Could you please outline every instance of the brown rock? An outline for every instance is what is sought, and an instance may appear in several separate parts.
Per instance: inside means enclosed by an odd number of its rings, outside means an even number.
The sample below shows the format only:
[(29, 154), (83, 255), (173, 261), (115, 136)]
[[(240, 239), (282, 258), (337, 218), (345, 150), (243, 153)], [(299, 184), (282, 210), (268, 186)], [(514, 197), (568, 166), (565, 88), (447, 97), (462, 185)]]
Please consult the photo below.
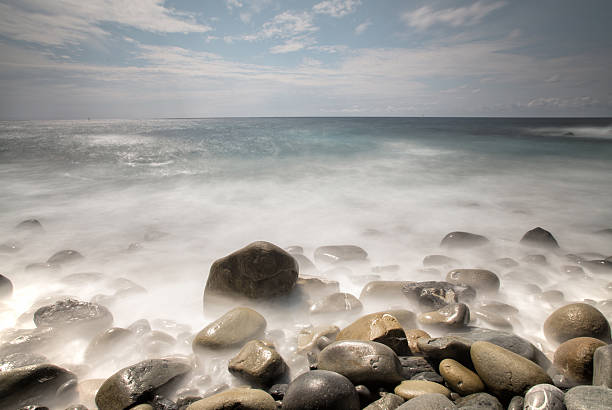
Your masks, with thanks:
[(230, 409), (253, 410), (277, 410), (276, 403), (272, 397), (263, 390), (247, 388), (234, 388), (197, 401), (188, 406), (186, 410), (223, 410)]
[(336, 337), (336, 341), (347, 340), (358, 340), (379, 342), (388, 346), (393, 349), (396, 354), (401, 355), (408, 355), (408, 346), (404, 330), (398, 320), (389, 312), (379, 312), (367, 315), (360, 318), (342, 330)]
[(300, 331), (297, 337), (298, 350), (299, 352), (310, 351), (316, 348), (317, 342), (321, 337), (325, 337), (333, 341), (340, 330), (337, 326), (333, 325), (331, 326), (310, 326), (301, 330)]
[(276, 350), (273, 345), (260, 340), (252, 340), (245, 345), (235, 357), (231, 359), (228, 366), (228, 370), (234, 375), (241, 378), (258, 385), (267, 385), (271, 384), (285, 373), (287, 366), (283, 359)]
[(448, 384), (452, 390), (464, 396), (484, 391), (485, 387), (484, 384), (478, 375), (453, 359), (445, 359), (440, 363), (439, 368), (440, 374)]
[(310, 312), (314, 314), (348, 312), (360, 312), (363, 308), (362, 303), (354, 296), (348, 293), (334, 293), (324, 298), (313, 304), (310, 308)]
[(394, 393), (407, 400), (426, 394), (436, 393), (441, 394), (447, 397), (450, 397), (451, 391), (447, 388), (437, 383), (428, 381), (416, 380), (405, 380), (395, 387)]
[(593, 376), (593, 356), (597, 348), (606, 345), (602, 340), (589, 337), (578, 337), (567, 341), (561, 344), (556, 350), (554, 355), (553, 364), (566, 376), (571, 380), (581, 384), (590, 384)]
[(417, 339), (424, 338), (428, 339), (432, 337), (426, 332), (420, 329), (410, 329), (405, 331), (406, 336), (409, 349), (413, 355), (421, 355), (422, 353), (418, 346)]
[(440, 326), (456, 328), (461, 328), (468, 324), (470, 320), (469, 308), (464, 303), (452, 303), (435, 311), (418, 314), (418, 320), (420, 324), (427, 325)]
[(584, 303), (574, 303), (562, 307), (553, 312), (546, 320), (544, 324), (544, 334), (549, 341), (557, 343), (562, 343), (570, 339), (581, 337), (591, 337), (599, 339), (606, 342), (610, 341), (610, 327), (608, 322), (602, 313), (594, 307)]
[(265, 318), (255, 311), (249, 308), (239, 307), (228, 312), (207, 326), (197, 334), (193, 342), (193, 346), (194, 350), (201, 349), (224, 349), (239, 346), (248, 341), (256, 339), (262, 336), (267, 324)]
[(498, 291), (500, 286), (500, 281), (498, 276), (494, 273), (488, 270), (480, 269), (454, 269), (447, 273), (446, 280), (448, 282), (457, 285), (461, 285), (470, 286), (481, 293), (494, 293)]

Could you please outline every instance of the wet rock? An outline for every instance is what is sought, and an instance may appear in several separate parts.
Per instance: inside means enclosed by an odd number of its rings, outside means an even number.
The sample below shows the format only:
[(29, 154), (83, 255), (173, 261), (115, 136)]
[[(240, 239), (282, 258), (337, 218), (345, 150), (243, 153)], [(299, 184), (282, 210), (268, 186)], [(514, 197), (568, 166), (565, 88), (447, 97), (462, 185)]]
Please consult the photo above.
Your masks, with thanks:
[(501, 258), (494, 261), (496, 265), (502, 268), (513, 268), (519, 266), (519, 263), (515, 260), (511, 258), (505, 257), (507, 258)]
[(475, 370), (490, 391), (504, 400), (508, 400), (515, 395), (521, 395), (529, 388), (535, 385), (545, 383), (552, 383), (551, 379), (541, 367), (529, 360), (515, 353), (488, 342), (484, 342), (478, 341), (473, 343), (471, 347), (470, 354)]
[(452, 266), (456, 266), (460, 264), (459, 261), (444, 255), (426, 255), (423, 260), (423, 267), (439, 266), (443, 267)]
[(560, 248), (556, 240), (552, 234), (548, 231), (540, 227), (537, 227), (525, 233), (520, 242), (522, 244), (534, 247), (544, 248), (551, 249), (555, 249)]
[(407, 380), (411, 379), (417, 375), (422, 373), (426, 373), (435, 372), (435, 370), (429, 362), (424, 357), (416, 356), (399, 356), (401, 367), (401, 375), (403, 379)]
[(436, 383), (443, 384), (444, 380), (438, 373), (434, 372), (421, 372), (411, 377), (410, 380), (418, 380), (434, 382)]
[(252, 340), (243, 346), (238, 355), (232, 358), (229, 363), (228, 368), (229, 372), (234, 375), (257, 385), (270, 385), (287, 371), (287, 366), (282, 358), (272, 344), (259, 340)]
[(42, 263), (33, 263), (26, 265), (24, 270), (29, 273), (57, 273), (61, 271), (61, 266), (57, 264), (53, 264), (44, 262)]
[(7, 409), (20, 407), (44, 402), (52, 405), (56, 405), (72, 399), (75, 392), (73, 389), (63, 390), (62, 388), (66, 383), (76, 379), (76, 375), (60, 367), (49, 364), (37, 364), (13, 369), (0, 372), (0, 408)]
[[(346, 340), (357, 340), (378, 342), (387, 345), (398, 355), (407, 355), (409, 351), (405, 333), (401, 324), (391, 312), (379, 312), (367, 315), (360, 318), (339, 332), (336, 338), (337, 341)], [(414, 322), (414, 314), (411, 312)]]
[(317, 270), (316, 266), (314, 265), (312, 261), (302, 254), (298, 254), (290, 252), (291, 256), (297, 261), (299, 269), (299, 272), (305, 273), (308, 272), (316, 272)]
[(607, 274), (612, 273), (612, 261), (607, 260), (603, 259), (601, 260), (595, 260), (583, 261), (580, 265), (588, 270), (593, 273), (600, 274)]
[(399, 396), (395, 394), (391, 393), (386, 393), (379, 399), (373, 402), (362, 410), (395, 410), (405, 402), (405, 400)]
[(444, 378), (452, 390), (464, 396), (484, 391), (485, 387), (482, 381), (478, 375), (460, 363), (452, 359), (443, 359), (439, 366), (440, 375)]
[(476, 290), (479, 293), (495, 293), (499, 290), (500, 284), (499, 277), (494, 273), (488, 270), (480, 269), (456, 269), (449, 272), (446, 277), (446, 281), (452, 284), (457, 285), (469, 286)]
[(564, 400), (567, 410), (609, 410), (612, 406), (612, 389), (601, 386), (578, 386), (572, 388), (566, 392)]
[(284, 396), (282, 410), (359, 410), (360, 406), (359, 398), (354, 386), (349, 379), (335, 372), (322, 370), (314, 370), (301, 375), (291, 382)]
[(0, 274), (0, 300), (5, 299), (7, 299), (11, 297), (13, 292), (13, 287), (12, 283), (9, 278), (5, 276)]
[(249, 308), (239, 307), (228, 312), (215, 321), (210, 324), (197, 334), (193, 342), (194, 351), (198, 349), (212, 349), (216, 350), (230, 348), (240, 346), (248, 341), (261, 338), (266, 328), (266, 322), (265, 318), (255, 311)]
[(37, 327), (51, 327), (64, 329), (81, 330), (89, 329), (94, 330), (104, 329), (112, 325), (113, 318), (109, 310), (103, 306), (94, 303), (84, 302), (74, 299), (60, 300), (53, 304), (39, 308), (34, 314), (34, 322)]
[(44, 230), (42, 224), (36, 219), (28, 219), (19, 223), (15, 228), (16, 230), (28, 232), (44, 232)]
[(293, 255), (299, 254), (303, 254), (304, 252), (304, 250), (302, 246), (295, 245), (284, 248), (286, 249), (284, 250)]
[(584, 270), (583, 268), (579, 266), (569, 265), (564, 265), (561, 267), (561, 271), (566, 274), (574, 276), (584, 276), (585, 274)]
[(397, 407), (397, 410), (453, 410), (457, 409), (456, 405), (444, 395), (439, 393), (434, 393), (430, 394), (424, 394), (416, 397)]
[(319, 338), (325, 337), (333, 341), (340, 330), (337, 326), (310, 326), (299, 331), (297, 339), (298, 347), (298, 352), (311, 351), (317, 346)]
[(470, 349), (472, 342), (472, 340), (459, 336), (444, 336), (437, 338), (421, 338), (417, 340), (418, 347), (424, 356), (433, 360), (440, 361), (449, 358), (453, 359), (470, 367), (472, 366), (470, 355)]
[(186, 410), (220, 410), (231, 409), (254, 410), (277, 410), (276, 403), (272, 397), (263, 390), (247, 388), (233, 388), (213, 395), (197, 401), (188, 406)]
[(147, 333), (151, 331), (151, 326), (148, 320), (146, 319), (140, 319), (128, 326), (128, 330), (137, 335), (140, 336)]
[(521, 396), (514, 396), (511, 400), (508, 406), (507, 410), (523, 410), (524, 404), (524, 398)]
[(610, 327), (608, 322), (601, 312), (595, 308), (585, 303), (574, 303), (562, 307), (554, 311), (546, 320), (543, 326), (545, 336), (550, 342), (561, 343), (577, 337), (593, 337), (607, 342), (610, 338)]
[(564, 399), (564, 393), (558, 388), (549, 384), (539, 384), (529, 389), (525, 395), (524, 402), (524, 409), (529, 410), (565, 410)]
[(508, 316), (514, 315), (519, 313), (519, 309), (511, 305), (504, 303), (496, 301), (485, 301), (478, 304), (478, 309), (482, 311), (487, 311), (501, 315)]
[(379, 300), (382, 301), (398, 301), (402, 302), (406, 300), (403, 291), (403, 286), (410, 282), (400, 281), (373, 281), (366, 284), (363, 288), (360, 294), (360, 300), (365, 301)]
[(4, 330), (0, 337), (0, 355), (7, 355), (12, 353), (31, 352), (37, 352), (43, 350), (49, 350), (55, 341), (57, 334), (56, 330), (49, 328), (37, 328), (35, 329), (16, 329)]
[(353, 341), (339, 341), (331, 344), (321, 351), (318, 358), (318, 369), (334, 371), (345, 376), (355, 384), (397, 383), (402, 379), (401, 375), (402, 367), (397, 355), (388, 346), (375, 342)]
[(116, 327), (105, 330), (92, 339), (87, 348), (84, 355), (86, 362), (94, 362), (106, 359), (109, 355), (113, 355), (117, 356), (117, 353), (126, 350), (126, 346), (130, 346), (130, 339), (135, 337), (134, 333), (126, 329)]
[(490, 242), (486, 237), (472, 233), (457, 231), (447, 234), (442, 240), (439, 246), (451, 249), (466, 249), (475, 247), (482, 246)]
[(604, 386), (612, 388), (612, 345), (608, 345), (597, 348), (593, 357), (593, 377), (592, 384), (598, 386)]
[(447, 397), (450, 397), (450, 390), (440, 384), (428, 381), (410, 380), (404, 380), (394, 389), (394, 393), (398, 395), (406, 400), (410, 400), (420, 395), (436, 393), (441, 394)]
[(361, 261), (367, 260), (368, 253), (358, 246), (350, 245), (339, 245), (335, 246), (323, 246), (316, 249), (314, 253), (315, 261), (325, 263), (337, 263)]
[(362, 303), (354, 296), (348, 293), (342, 293), (341, 292), (332, 294), (313, 304), (310, 308), (310, 313), (316, 314), (346, 312), (353, 312), (355, 313), (361, 311), (363, 307)]
[(544, 266), (548, 265), (548, 262), (545, 256), (540, 254), (530, 254), (521, 259), (523, 260), (522, 261), (530, 265)]
[(457, 399), (455, 403), (458, 409), (475, 410), (504, 410), (504, 408), (497, 398), (487, 393), (475, 393), (464, 397)]
[(581, 384), (591, 384), (593, 377), (593, 357), (596, 349), (607, 345), (600, 340), (589, 337), (579, 337), (566, 341), (560, 345), (555, 352), (553, 363), (562, 373), (570, 379)]
[(335, 293), (339, 293), (339, 282), (318, 277), (302, 275), (297, 279), (296, 286), (296, 290), (299, 290), (307, 295), (310, 299), (319, 299)]
[(280, 248), (268, 242), (259, 241), (250, 244), (229, 255), (217, 260), (212, 264), (206, 285), (204, 295), (205, 302), (208, 296), (220, 295), (231, 296), (242, 296), (251, 299), (266, 299), (288, 294), (294, 288), (298, 275), (298, 265), (296, 260), (289, 254)]
[(49, 363), (46, 357), (38, 354), (19, 352), (15, 353), (12, 353), (5, 356), (0, 359), (0, 372), (6, 371), (27, 366), (43, 364), (44, 363)]
[(460, 328), (466, 326), (470, 320), (470, 315), (469, 308), (464, 303), (452, 303), (435, 311), (418, 314), (418, 320), (422, 325), (435, 326), (442, 326), (450, 328)]
[(288, 384), (276, 384), (271, 387), (268, 389), (268, 393), (276, 400), (282, 400), (284, 397), (288, 388)]
[(75, 404), (77, 405), (72, 405), (68, 406), (65, 410), (87, 410), (89, 409), (85, 406), (81, 404)]
[(100, 410), (110, 410), (127, 408), (146, 402), (157, 394), (162, 394), (166, 391), (172, 392), (181, 381), (191, 370), (191, 366), (187, 361), (178, 359), (152, 359), (140, 362), (120, 370), (107, 379), (98, 390), (95, 399), (96, 404)]
[(83, 255), (81, 255), (78, 251), (72, 250), (64, 250), (57, 252), (48, 259), (46, 263), (53, 264), (58, 264), (60, 265), (65, 264), (74, 263), (83, 259)]
[(550, 291), (545, 291), (535, 296), (535, 299), (548, 303), (552, 305), (558, 305), (564, 302), (564, 295), (561, 291), (555, 290), (548, 290)]
[(483, 321), (489, 325), (494, 327), (508, 330), (512, 330), (513, 326), (507, 318), (499, 314), (489, 311), (480, 309), (472, 310), (473, 317), (479, 319)]
[(426, 332), (420, 329), (410, 329), (405, 331), (407, 341), (410, 352), (414, 355), (420, 355), (421, 352), (418, 346), (417, 340), (420, 338), (424, 338), (428, 339), (432, 337)]
[(15, 253), (21, 250), (22, 247), (21, 244), (15, 241), (10, 241), (0, 244), (0, 253)]
[(452, 303), (464, 302), (472, 300), (476, 295), (474, 289), (468, 286), (456, 285), (446, 282), (429, 281), (425, 282), (404, 282), (402, 289), (403, 293), (410, 299), (417, 302), (424, 308), (437, 309)]

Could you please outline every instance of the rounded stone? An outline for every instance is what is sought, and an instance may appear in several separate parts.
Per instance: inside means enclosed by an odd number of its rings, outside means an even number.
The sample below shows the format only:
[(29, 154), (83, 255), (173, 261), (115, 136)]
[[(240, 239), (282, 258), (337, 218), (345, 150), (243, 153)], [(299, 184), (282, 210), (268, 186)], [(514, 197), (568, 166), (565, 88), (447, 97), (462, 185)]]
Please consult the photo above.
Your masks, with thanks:
[(485, 390), (484, 384), (478, 375), (458, 362), (452, 359), (445, 359), (440, 362), (439, 369), (440, 374), (448, 384), (451, 389), (463, 396), (481, 392)]
[(314, 314), (349, 312), (358, 312), (362, 310), (363, 306), (359, 299), (352, 295), (353, 294), (339, 292), (330, 295), (313, 304), (310, 308), (310, 312)]
[(41, 223), (36, 219), (28, 219), (19, 223), (15, 228), (17, 230), (27, 231), (34, 232), (43, 232), (44, 230)]
[(567, 391), (564, 399), (567, 410), (608, 410), (612, 408), (612, 389), (602, 386), (576, 386)]
[(193, 342), (193, 346), (194, 350), (201, 349), (211, 349), (215, 350), (235, 347), (243, 344), (248, 341), (260, 338), (263, 334), (267, 324), (265, 318), (253, 309), (242, 307), (238, 307), (228, 312), (207, 326), (196, 335)]
[(546, 383), (551, 384), (552, 380), (542, 368), (533, 362), (517, 354), (491, 343), (482, 341), (478, 341), (471, 344), (470, 354), (475, 370), (490, 391), (504, 400), (509, 399), (515, 395), (522, 395), (529, 387), (539, 384)]
[(290, 383), (283, 399), (282, 410), (356, 410), (360, 409), (360, 405), (359, 398), (354, 386), (349, 379), (342, 375), (332, 371), (320, 370), (313, 370), (299, 376)]
[(524, 234), (519, 243), (530, 246), (553, 249), (560, 248), (556, 240), (552, 234), (548, 231), (540, 227), (537, 227), (529, 231)]
[(570, 339), (578, 337), (592, 337), (608, 342), (610, 339), (610, 327), (608, 322), (602, 313), (594, 307), (584, 303), (574, 303), (562, 307), (554, 311), (546, 320), (543, 326), (545, 336), (550, 341), (556, 343), (562, 343)]
[(262, 390), (247, 388), (234, 388), (191, 403), (186, 410), (222, 410), (231, 409), (254, 410), (277, 410), (276, 403), (270, 394)]
[(315, 250), (314, 255), (315, 261), (326, 263), (336, 263), (360, 261), (364, 261), (367, 259), (368, 255), (366, 251), (359, 247), (354, 245), (334, 245), (332, 246), (325, 246), (319, 247)]
[(57, 252), (48, 259), (47, 262), (49, 264), (60, 264), (58, 265), (64, 264), (73, 263), (78, 261), (84, 258), (78, 251), (72, 250), (63, 250), (58, 252)]
[(94, 303), (85, 302), (69, 298), (57, 301), (53, 304), (41, 307), (34, 314), (34, 322), (37, 327), (52, 327), (66, 329), (81, 329), (85, 328), (98, 330), (112, 326), (113, 317), (109, 310), (105, 307)]
[(504, 408), (497, 398), (487, 393), (480, 392), (472, 394), (456, 399), (456, 404), (458, 409), (473, 410), (504, 410)]
[(334, 371), (345, 376), (355, 384), (398, 383), (402, 378), (401, 373), (402, 367), (398, 357), (391, 348), (381, 343), (360, 341), (339, 341), (331, 344), (322, 350), (318, 357), (318, 369)]
[(596, 349), (607, 345), (601, 340), (589, 337), (578, 337), (567, 341), (561, 344), (555, 352), (553, 363), (556, 367), (561, 372), (572, 381), (582, 384), (591, 384), (593, 377), (593, 357)]
[(407, 400), (410, 400), (420, 395), (436, 393), (444, 395), (446, 397), (450, 397), (451, 391), (447, 388), (440, 384), (428, 381), (414, 380), (405, 380), (395, 387), (394, 393)]
[(362, 410), (392, 410), (396, 409), (406, 401), (398, 395), (391, 393), (387, 393), (383, 394), (381, 398), (373, 402)]
[(297, 346), (299, 352), (310, 351), (314, 350), (317, 346), (320, 338), (325, 337), (329, 340), (334, 340), (340, 329), (336, 326), (310, 326), (300, 330), (297, 337)]
[(452, 303), (435, 311), (422, 313), (417, 316), (419, 323), (431, 326), (441, 326), (455, 328), (460, 328), (466, 326), (470, 320), (470, 315), (469, 308), (463, 303)]
[(416, 397), (397, 407), (397, 410), (453, 410), (458, 409), (456, 405), (444, 395), (439, 393), (433, 393), (429, 394), (424, 394)]
[(5, 276), (1, 274), (0, 275), (0, 300), (5, 299), (7, 299), (11, 297), (13, 292), (13, 285), (10, 279)]
[(0, 372), (22, 367), (47, 363), (48, 361), (46, 357), (38, 354), (29, 353), (25, 352), (15, 352), (17, 353), (12, 353), (5, 356), (0, 359)]
[(371, 281), (364, 286), (360, 294), (360, 300), (367, 301), (373, 300), (388, 301), (405, 301), (405, 297), (403, 291), (403, 286), (408, 282), (400, 281)]
[(423, 267), (439, 266), (443, 267), (450, 266), (455, 266), (460, 265), (458, 261), (452, 258), (448, 257), (444, 255), (426, 255), (423, 260)]
[(339, 332), (335, 341), (348, 340), (357, 340), (378, 342), (386, 345), (393, 349), (396, 354), (401, 355), (407, 355), (409, 350), (404, 330), (397, 318), (390, 312), (380, 312), (367, 315), (360, 318)]
[(539, 384), (529, 389), (525, 395), (524, 402), (524, 410), (565, 410), (564, 399), (564, 393), (558, 388), (550, 384)]
[(419, 348), (417, 340), (420, 338), (430, 339), (431, 337), (428, 333), (420, 329), (410, 329), (405, 331), (407, 341), (410, 352), (414, 355), (419, 355), (422, 353)]
[(524, 397), (522, 396), (514, 396), (510, 401), (507, 410), (523, 410), (524, 406)]
[(491, 242), (484, 236), (467, 232), (456, 231), (448, 234), (441, 240), (440, 246), (451, 249), (464, 249), (482, 246)]
[(260, 340), (252, 340), (243, 346), (239, 353), (235, 357), (230, 360), (228, 367), (229, 372), (235, 376), (239, 377), (258, 385), (270, 385), (287, 371), (287, 366), (283, 359), (276, 350), (273, 345)]
[(457, 285), (461, 285), (470, 286), (480, 293), (494, 293), (498, 291), (500, 286), (500, 281), (498, 276), (494, 273), (488, 270), (480, 269), (454, 269), (447, 273), (446, 280), (448, 282)]
[(84, 355), (86, 362), (92, 362), (104, 359), (106, 356), (116, 354), (115, 350), (120, 351), (125, 350), (125, 346), (129, 346), (129, 339), (135, 336), (132, 332), (126, 329), (114, 327), (106, 330), (92, 339), (87, 348)]

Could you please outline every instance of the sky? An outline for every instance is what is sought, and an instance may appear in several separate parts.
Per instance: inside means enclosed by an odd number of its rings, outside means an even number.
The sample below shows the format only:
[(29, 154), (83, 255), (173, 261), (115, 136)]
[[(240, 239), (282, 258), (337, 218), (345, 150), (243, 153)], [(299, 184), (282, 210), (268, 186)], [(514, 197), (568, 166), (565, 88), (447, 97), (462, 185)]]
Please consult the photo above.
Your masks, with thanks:
[(160, 118), (164, 117), (275, 116), (612, 116), (612, 1), (608, 0), (284, 0), (0, 0), (0, 119)]

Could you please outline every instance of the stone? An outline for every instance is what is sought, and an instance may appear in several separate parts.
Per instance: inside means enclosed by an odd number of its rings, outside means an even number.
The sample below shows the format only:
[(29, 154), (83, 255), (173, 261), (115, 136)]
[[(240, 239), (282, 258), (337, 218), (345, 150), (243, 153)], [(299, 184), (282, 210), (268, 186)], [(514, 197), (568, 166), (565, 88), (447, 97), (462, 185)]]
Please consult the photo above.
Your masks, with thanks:
[(437, 326), (441, 326), (451, 328), (460, 328), (466, 326), (470, 320), (470, 315), (469, 308), (464, 303), (452, 303), (435, 311), (422, 313), (417, 316), (418, 320), (422, 325)]
[(565, 403), (567, 410), (608, 410), (612, 408), (612, 389), (602, 386), (575, 386), (565, 393)]
[(63, 250), (58, 252), (57, 252), (48, 259), (46, 263), (53, 264), (60, 264), (58, 265), (74, 263), (79, 261), (85, 258), (78, 251), (72, 250)]
[(476, 290), (479, 293), (495, 293), (499, 290), (500, 284), (499, 277), (494, 273), (488, 270), (480, 269), (456, 269), (449, 272), (446, 277), (446, 281), (455, 285), (460, 285), (469, 286)]
[(519, 309), (511, 305), (504, 303), (496, 301), (485, 301), (478, 304), (478, 309), (482, 311), (487, 311), (495, 313), (499, 315), (510, 316), (514, 315), (519, 313)]
[(359, 398), (354, 386), (349, 379), (342, 375), (332, 371), (320, 370), (314, 370), (305, 373), (299, 376), (290, 383), (283, 400), (282, 409), (285, 410), (360, 410), (360, 405)]
[(513, 352), (488, 342), (478, 341), (472, 344), (470, 351), (472, 362), (477, 373), (490, 391), (503, 400), (508, 400), (515, 395), (521, 395), (529, 388), (535, 385), (545, 383), (552, 383), (551, 379), (545, 371), (539, 366), (533, 362)]
[(299, 270), (299, 272), (316, 272), (317, 270), (316, 266), (314, 265), (312, 261), (302, 254), (298, 254), (290, 252), (289, 252), (293, 258), (297, 261)]
[(456, 266), (460, 264), (456, 259), (451, 258), (444, 255), (426, 255), (423, 260), (423, 267), (439, 266), (443, 267), (452, 266)]
[(530, 265), (544, 266), (548, 265), (548, 262), (545, 256), (540, 254), (531, 254), (522, 258), (522, 261)]
[(339, 332), (335, 341), (348, 340), (357, 340), (378, 342), (387, 345), (398, 355), (407, 355), (409, 350), (404, 329), (396, 318), (391, 312), (380, 312), (367, 315), (360, 318)]
[(46, 357), (39, 354), (28, 353), (24, 352), (15, 352), (17, 353), (12, 353), (5, 356), (0, 359), (0, 372), (23, 367), (27, 366), (43, 364), (44, 363), (49, 363)]
[(282, 400), (284, 397), (288, 388), (288, 384), (284, 383), (282, 384), (276, 384), (269, 388), (267, 392), (276, 400)]
[(140, 319), (129, 325), (127, 329), (133, 333), (139, 336), (143, 335), (152, 331), (151, 326), (148, 320), (146, 319)]
[(475, 309), (471, 311), (473, 316), (473, 317), (481, 320), (487, 324), (494, 327), (507, 330), (512, 330), (513, 326), (511, 322), (505, 317), (501, 315), (494, 312), (480, 309)]
[(192, 369), (187, 361), (179, 359), (149, 359), (121, 369), (106, 380), (99, 389), (95, 397), (96, 404), (100, 410), (111, 410), (128, 408), (145, 402), (157, 394), (162, 394), (166, 391), (172, 391)]
[(277, 410), (276, 402), (267, 392), (258, 389), (244, 388), (233, 388), (210, 396), (192, 403), (187, 408), (187, 410), (223, 410), (230, 409), (253, 410)]
[(85, 352), (84, 356), (86, 362), (94, 362), (105, 359), (110, 355), (117, 355), (117, 352), (126, 351), (126, 346), (130, 346), (130, 339), (135, 337), (135, 334), (126, 329), (115, 327), (106, 330), (93, 338), (90, 342)]
[(7, 299), (11, 297), (13, 292), (13, 286), (11, 280), (5, 276), (1, 274), (0, 275), (0, 300), (5, 299)]
[(564, 395), (563, 391), (551, 384), (540, 384), (530, 388), (525, 395), (524, 402), (524, 410), (565, 410), (564, 399)]
[(484, 236), (467, 232), (456, 231), (448, 234), (441, 240), (440, 246), (450, 249), (467, 249), (482, 246), (488, 244), (490, 241)]
[(388, 346), (376, 342), (354, 341), (339, 341), (331, 344), (322, 350), (318, 357), (318, 369), (334, 371), (348, 378), (354, 384), (373, 384), (398, 383), (402, 378), (401, 373), (402, 367), (398, 357)]
[[(66, 408), (65, 410), (87, 410), (89, 409), (85, 406), (81, 404), (74, 404), (76, 405), (71, 405)], [(131, 409), (134, 410), (138, 410), (140, 409), (134, 408)]]
[(44, 230), (41, 223), (36, 219), (28, 219), (19, 223), (15, 228), (16, 230), (34, 232), (43, 232)]
[(421, 352), (418, 346), (417, 340), (420, 338), (424, 338), (428, 339), (432, 337), (426, 332), (420, 329), (408, 329), (410, 330), (405, 330), (405, 334), (410, 352), (414, 355), (420, 355)]
[(581, 384), (590, 384), (593, 379), (593, 357), (596, 349), (607, 344), (598, 339), (587, 337), (578, 337), (564, 342), (555, 351), (553, 363), (563, 374), (571, 380)]
[(334, 293), (339, 293), (339, 282), (318, 277), (312, 276), (302, 275), (298, 277), (296, 284), (296, 289), (306, 294), (310, 299), (319, 299)]
[(503, 258), (499, 258), (494, 261), (496, 265), (502, 268), (511, 268), (519, 266), (519, 263), (515, 260), (511, 258), (507, 257)]
[(284, 250), (293, 255), (299, 254), (303, 254), (304, 252), (304, 250), (302, 246), (297, 245), (293, 245), (285, 248), (286, 249)]
[(49, 350), (56, 340), (58, 332), (52, 328), (38, 328), (34, 329), (5, 329), (0, 336), (0, 357), (14, 353), (36, 352), (44, 350)]
[(470, 349), (473, 341), (461, 336), (444, 336), (437, 338), (421, 338), (416, 341), (419, 349), (425, 357), (438, 361), (441, 361), (447, 358), (453, 359), (467, 366), (471, 367)]
[(439, 393), (434, 393), (430, 394), (424, 394), (416, 397), (397, 407), (397, 410), (453, 410), (457, 409), (456, 405), (444, 395)]
[(417, 356), (399, 356), (401, 367), (401, 375), (404, 380), (409, 380), (421, 373), (428, 373), (435, 372), (435, 370), (432, 366), (429, 361), (423, 357)]
[(330, 295), (314, 303), (310, 308), (310, 313), (315, 314), (349, 312), (353, 312), (353, 313), (361, 311), (363, 307), (362, 303), (354, 296), (348, 293), (339, 292)]
[(419, 303), (423, 308), (434, 309), (438, 309), (451, 303), (466, 302), (476, 298), (476, 293), (474, 289), (468, 286), (456, 285), (447, 282), (429, 281), (425, 282), (404, 282), (402, 289), (405, 296), (414, 301)]
[(523, 410), (524, 406), (524, 398), (521, 396), (514, 396), (510, 401), (507, 410)]
[(418, 396), (425, 394), (437, 393), (449, 397), (451, 393), (449, 389), (440, 384), (428, 381), (412, 380), (405, 380), (395, 387), (393, 392), (406, 400), (410, 400)]
[(20, 243), (11, 240), (0, 244), (0, 253), (14, 253), (18, 252), (22, 249), (22, 245)]
[(251, 299), (267, 299), (289, 294), (294, 287), (298, 276), (298, 263), (291, 255), (280, 248), (268, 242), (259, 241), (250, 244), (236, 251), (229, 255), (215, 261), (211, 266), (204, 293), (205, 300), (210, 296), (220, 295), (232, 297), (239, 296)]
[(607, 260), (603, 259), (601, 260), (591, 260), (582, 262), (581, 265), (591, 272), (597, 274), (607, 274), (612, 273), (612, 261)]
[(348, 262), (363, 261), (367, 260), (368, 255), (366, 251), (357, 246), (351, 245), (337, 245), (335, 246), (323, 246), (316, 249), (314, 253), (315, 261), (325, 263), (331, 263), (331, 264)]
[(593, 377), (592, 384), (598, 386), (605, 386), (612, 389), (612, 345), (608, 345), (597, 348), (593, 356)]
[(238, 307), (228, 312), (207, 326), (195, 336), (193, 343), (194, 352), (198, 349), (210, 349), (215, 350), (231, 348), (240, 346), (251, 340), (258, 339), (263, 335), (267, 324), (265, 318), (253, 309), (242, 307)]
[(525, 233), (519, 242), (522, 244), (534, 247), (544, 248), (551, 249), (555, 249), (560, 248), (556, 240), (552, 234), (548, 231), (540, 227), (537, 227)]
[(552, 305), (558, 305), (563, 303), (564, 299), (564, 295), (561, 291), (555, 290), (548, 290), (550, 291), (545, 291), (537, 295), (535, 295), (535, 299), (543, 301)]
[(260, 386), (266, 385), (270, 385), (277, 379), (284, 375), (287, 370), (287, 366), (284, 360), (276, 350), (272, 344), (259, 340), (253, 340), (246, 343), (237, 355), (230, 360), (228, 367), (229, 372), (235, 376)]
[(359, 298), (363, 301), (371, 301), (375, 300), (384, 301), (390, 301), (391, 303), (394, 301), (405, 302), (405, 297), (403, 291), (403, 285), (409, 282), (401, 281), (371, 281), (363, 287)]
[(76, 381), (76, 375), (63, 368), (50, 364), (36, 364), (34, 365), (26, 366), (0, 372), (0, 408), (6, 409), (17, 408), (24, 406), (38, 404), (42, 402), (49, 403), (53, 405), (59, 404), (66, 400), (71, 400), (75, 393), (74, 389), (63, 389), (67, 382)]
[(458, 409), (473, 410), (504, 410), (504, 408), (497, 398), (487, 393), (479, 392), (462, 397), (456, 400), (455, 404), (456, 404)]
[(591, 337), (599, 339), (606, 342), (610, 341), (610, 327), (608, 322), (601, 312), (595, 308), (585, 303), (572, 303), (564, 306), (554, 311), (546, 320), (543, 326), (545, 336), (550, 342), (557, 343), (562, 343), (570, 339), (578, 337)]
[(57, 273), (62, 270), (61, 265), (42, 262), (44, 263), (33, 263), (26, 265), (24, 270), (29, 273)]
[(481, 392), (485, 390), (484, 384), (478, 375), (460, 363), (452, 359), (445, 359), (440, 362), (439, 369), (440, 374), (448, 384), (451, 389), (463, 396)]
[(34, 322), (37, 327), (48, 327), (59, 328), (65, 330), (71, 329), (76, 330), (88, 329), (93, 330), (105, 329), (111, 326), (113, 322), (113, 317), (109, 310), (105, 307), (97, 304), (81, 301), (74, 299), (64, 299), (58, 301), (51, 305), (44, 306), (38, 309), (34, 314)]
[(574, 276), (584, 276), (585, 274), (584, 270), (583, 268), (579, 266), (569, 265), (564, 265), (561, 267), (561, 271), (566, 274)]
[(422, 372), (416, 374), (409, 379), (412, 380), (421, 380), (433, 382), (440, 384), (444, 384), (444, 379), (438, 373), (434, 372)]
[(298, 352), (311, 351), (315, 349), (320, 338), (325, 337), (333, 341), (340, 330), (336, 325), (329, 326), (324, 325), (322, 326), (310, 326), (300, 330), (297, 337), (298, 348)]
[(399, 396), (395, 394), (391, 393), (386, 393), (379, 399), (366, 406), (363, 410), (395, 410), (405, 402), (405, 400)]

